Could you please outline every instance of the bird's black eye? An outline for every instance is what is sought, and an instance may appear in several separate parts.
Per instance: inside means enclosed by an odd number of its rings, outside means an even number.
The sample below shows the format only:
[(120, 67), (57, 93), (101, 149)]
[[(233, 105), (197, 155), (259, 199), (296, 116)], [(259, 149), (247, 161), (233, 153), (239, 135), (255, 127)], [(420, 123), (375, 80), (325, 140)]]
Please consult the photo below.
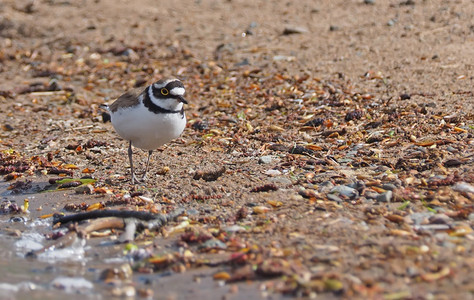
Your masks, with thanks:
[(164, 88), (163, 87), (160, 91), (163, 96), (167, 96), (169, 93), (168, 89)]

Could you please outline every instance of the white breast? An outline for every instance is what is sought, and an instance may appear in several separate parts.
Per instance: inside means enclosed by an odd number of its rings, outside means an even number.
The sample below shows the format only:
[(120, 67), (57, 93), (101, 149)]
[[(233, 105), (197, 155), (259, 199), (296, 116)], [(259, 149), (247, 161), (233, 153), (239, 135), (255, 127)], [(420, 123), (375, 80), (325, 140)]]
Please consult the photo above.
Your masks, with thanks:
[(119, 135), (126, 140), (131, 141), (133, 146), (146, 150), (154, 150), (163, 145), (180, 136), (184, 129), (186, 124), (186, 117), (179, 113), (160, 113), (156, 114), (149, 111), (141, 102), (139, 105), (118, 110), (111, 115), (111, 121), (113, 126)]

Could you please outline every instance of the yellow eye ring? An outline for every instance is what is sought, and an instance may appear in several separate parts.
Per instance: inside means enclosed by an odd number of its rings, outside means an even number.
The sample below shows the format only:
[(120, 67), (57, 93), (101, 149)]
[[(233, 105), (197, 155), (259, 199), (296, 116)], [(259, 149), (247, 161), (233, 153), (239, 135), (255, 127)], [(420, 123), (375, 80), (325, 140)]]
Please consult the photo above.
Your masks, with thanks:
[(163, 96), (167, 96), (169, 93), (169, 92), (166, 88), (162, 88), (160, 91)]

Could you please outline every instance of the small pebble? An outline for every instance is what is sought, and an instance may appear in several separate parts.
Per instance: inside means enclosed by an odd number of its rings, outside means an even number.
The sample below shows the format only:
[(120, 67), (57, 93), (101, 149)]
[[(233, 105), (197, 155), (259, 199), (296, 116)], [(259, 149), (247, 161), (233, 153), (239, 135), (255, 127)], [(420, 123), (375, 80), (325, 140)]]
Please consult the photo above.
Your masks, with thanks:
[(342, 185), (338, 185), (340, 186), (335, 186), (335, 187), (331, 189), (330, 193), (333, 194), (342, 195), (351, 199), (353, 199), (359, 196), (359, 192), (355, 189), (348, 186)]
[(449, 146), (445, 149), (448, 151), (452, 153), (454, 153), (458, 152), (458, 150), (451, 146)]
[(395, 190), (397, 188), (394, 184), (390, 183), (385, 183), (387, 184), (383, 184), (382, 187), (383, 189), (391, 191)]
[(224, 230), (224, 231), (232, 233), (235, 232), (247, 231), (246, 230), (244, 227), (238, 225), (231, 225), (233, 226), (228, 226), (223, 228)]
[(243, 60), (235, 64), (235, 66), (243, 66), (250, 65), (250, 63), (248, 59), (246, 58), (243, 59)]
[(413, 277), (418, 276), (420, 273), (417, 267), (411, 266), (409, 267), (407, 267), (406, 272), (408, 276)]
[(375, 0), (364, 0), (365, 5), (366, 4), (370, 4), (371, 5), (375, 4)]
[(375, 198), (378, 202), (390, 202), (393, 196), (393, 192), (390, 190), (386, 192), (379, 195)]
[(388, 21), (387, 23), (388, 27), (389, 25), (390, 27), (395, 25), (397, 21), (396, 19), (392, 19)]
[(298, 34), (306, 33), (309, 31), (306, 28), (298, 26), (287, 26), (283, 31), (283, 35)]
[(452, 186), (452, 189), (459, 192), (466, 193), (474, 193), (474, 186), (471, 185), (465, 182), (458, 182)]
[(348, 186), (355, 189), (360, 192), (361, 191), (363, 191), (366, 187), (365, 183), (361, 181), (357, 181), (352, 183), (351, 183), (346, 186)]
[(334, 184), (330, 181), (325, 181), (318, 185), (318, 191), (321, 193), (328, 193), (334, 188)]
[(342, 202), (342, 199), (336, 195), (334, 194), (327, 194), (327, 198), (332, 201), (334, 201), (340, 203)]
[(430, 224), (449, 224), (452, 222), (452, 218), (444, 214), (438, 214), (431, 216), (429, 219)]
[(227, 245), (221, 241), (217, 239), (210, 239), (203, 243), (199, 246), (199, 249), (226, 249), (227, 247)]
[(273, 183), (279, 184), (285, 186), (291, 185), (292, 183), (293, 182), (289, 179), (285, 177), (278, 176), (276, 177), (270, 178), (269, 181)]
[(258, 162), (261, 164), (268, 164), (272, 162), (273, 161), (273, 157), (269, 155), (264, 156), (260, 157)]
[(414, 213), (410, 215), (409, 216), (412, 221), (413, 221), (414, 225), (427, 224), (430, 217), (434, 215), (433, 213), (429, 212), (422, 212), (418, 213)]
[(88, 185), (82, 185), (76, 188), (75, 191), (76, 194), (92, 194), (94, 190), (94, 187), (90, 184), (86, 184)]
[(281, 172), (278, 170), (270, 169), (272, 170), (268, 170), (264, 173), (267, 175), (272, 176), (276, 176), (281, 175)]
[(370, 191), (366, 191), (364, 195), (367, 199), (376, 199), (380, 194), (376, 192)]
[(468, 217), (468, 220), (473, 221), (474, 221), (474, 213), (470, 213)]
[(443, 224), (426, 224), (428, 225), (423, 225), (417, 226), (417, 229), (424, 230), (431, 230), (435, 231), (440, 230), (449, 230), (451, 227), (449, 225)]

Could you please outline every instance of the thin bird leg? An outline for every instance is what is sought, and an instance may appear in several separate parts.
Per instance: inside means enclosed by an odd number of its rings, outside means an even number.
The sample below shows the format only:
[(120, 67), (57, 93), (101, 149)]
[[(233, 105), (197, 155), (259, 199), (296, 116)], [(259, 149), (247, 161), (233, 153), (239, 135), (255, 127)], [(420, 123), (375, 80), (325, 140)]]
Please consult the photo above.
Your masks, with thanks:
[(147, 178), (147, 174), (146, 176), (148, 170), (150, 158), (152, 154), (153, 150), (149, 150), (148, 152), (148, 156), (146, 164), (145, 172), (142, 179), (144, 182)]
[(132, 142), (130, 141), (128, 150), (128, 154), (130, 163), (131, 174), (132, 178), (132, 184), (135, 184), (135, 182), (139, 182), (139, 181), (136, 177), (134, 171), (132, 155), (133, 155), (132, 146)]

